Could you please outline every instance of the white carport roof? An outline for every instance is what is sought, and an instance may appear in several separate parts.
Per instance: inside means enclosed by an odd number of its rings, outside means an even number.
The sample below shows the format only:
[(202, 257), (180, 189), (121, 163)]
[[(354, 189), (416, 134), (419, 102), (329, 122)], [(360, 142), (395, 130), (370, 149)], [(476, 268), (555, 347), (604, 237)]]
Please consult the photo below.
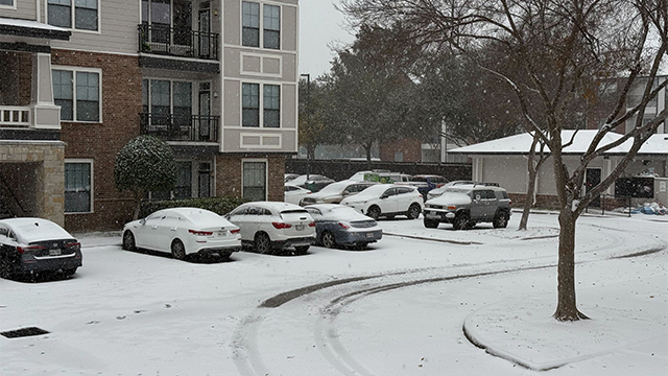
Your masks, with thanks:
[(19, 19), (0, 17), (0, 34), (5, 35), (10, 35), (50, 39), (68, 40), (71, 34), (70, 30), (31, 20)]
[[(462, 147), (449, 150), (449, 152), (455, 153), (474, 154), (528, 154), (532, 141), (532, 137), (529, 133), (524, 133), (503, 138)], [(646, 155), (650, 154), (655, 155), (668, 155), (668, 134), (655, 134), (642, 146), (638, 154)], [(587, 149), (598, 130), (578, 130), (572, 144), (563, 150), (564, 154), (583, 154)], [(626, 154), (632, 143), (632, 139), (606, 152), (606, 154)], [(607, 133), (600, 145), (605, 145), (621, 138), (622, 134), (612, 133)], [(564, 130), (562, 133), (562, 139), (564, 143), (569, 142), (573, 136), (575, 131), (571, 130)]]

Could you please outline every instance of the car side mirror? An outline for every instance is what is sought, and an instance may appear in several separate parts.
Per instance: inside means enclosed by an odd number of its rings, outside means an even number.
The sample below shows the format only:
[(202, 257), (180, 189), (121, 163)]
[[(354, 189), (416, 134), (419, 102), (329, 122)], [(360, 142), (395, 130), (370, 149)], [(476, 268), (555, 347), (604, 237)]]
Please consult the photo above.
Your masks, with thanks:
[(140, 224), (143, 225), (146, 223), (146, 218), (142, 218), (141, 220), (140, 218)]
[(344, 190), (342, 193), (342, 195), (346, 196), (350, 194), (351, 193), (347, 190)]
[(382, 195), (381, 194), (380, 199), (385, 199), (389, 197), (388, 195)]

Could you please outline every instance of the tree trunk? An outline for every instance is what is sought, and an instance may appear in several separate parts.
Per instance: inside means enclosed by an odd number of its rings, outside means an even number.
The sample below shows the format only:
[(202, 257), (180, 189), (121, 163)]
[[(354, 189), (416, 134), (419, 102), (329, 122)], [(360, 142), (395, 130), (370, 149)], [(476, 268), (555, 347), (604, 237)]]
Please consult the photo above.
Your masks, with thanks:
[(313, 146), (309, 144), (310, 145), (306, 145), (307, 153), (307, 160), (312, 161), (315, 159), (315, 150), (316, 146)]
[(530, 210), (534, 203), (535, 183), (537, 175), (537, 170), (533, 166), (533, 161), (531, 160), (527, 163), (529, 163), (529, 178), (528, 183), (522, 216), (520, 221), (519, 230), (527, 230), (527, 226)]
[(576, 216), (570, 209), (562, 208), (559, 217), (560, 226), (559, 245), (558, 274), (558, 301), (556, 310), (552, 317), (559, 321), (576, 321), (582, 319), (588, 319), (587, 316), (578, 311), (576, 303), (575, 278), (575, 232)]

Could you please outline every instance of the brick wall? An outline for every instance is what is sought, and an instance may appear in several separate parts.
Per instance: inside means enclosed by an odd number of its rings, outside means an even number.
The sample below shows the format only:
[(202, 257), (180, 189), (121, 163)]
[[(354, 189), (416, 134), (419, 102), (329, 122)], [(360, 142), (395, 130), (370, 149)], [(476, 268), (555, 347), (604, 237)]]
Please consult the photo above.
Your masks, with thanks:
[(403, 162), (420, 162), (422, 157), (421, 154), (421, 142), (417, 139), (401, 139), (396, 141), (381, 144), (379, 148), (379, 156), (382, 161), (395, 162), (395, 153), (399, 152), (403, 153)]
[(266, 159), (268, 164), (268, 201), (283, 201), (284, 197), (285, 156), (281, 155), (267, 155), (263, 154), (253, 155), (224, 154), (216, 156), (216, 196), (221, 197), (241, 197), (242, 191), (242, 160), (249, 159)]
[(52, 54), (52, 65), (97, 68), (102, 70), (102, 123), (62, 122), (61, 139), (66, 142), (65, 159), (82, 158), (94, 160), (94, 192), (93, 213), (83, 214), (66, 214), (65, 219), (66, 228), (71, 231), (104, 230), (119, 230), (124, 223), (132, 218), (133, 204), (130, 194), (118, 192), (115, 186), (113, 170), (117, 152), (131, 139), (139, 135), (139, 114), (142, 109), (142, 78), (137, 57), (98, 53), (59, 50), (53, 49)]

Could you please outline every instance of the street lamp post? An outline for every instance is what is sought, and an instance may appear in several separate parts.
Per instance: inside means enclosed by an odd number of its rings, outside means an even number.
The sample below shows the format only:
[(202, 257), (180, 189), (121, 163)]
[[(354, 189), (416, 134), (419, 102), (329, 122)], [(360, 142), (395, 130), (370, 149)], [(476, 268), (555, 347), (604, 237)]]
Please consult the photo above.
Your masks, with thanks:
[[(306, 113), (307, 117), (307, 127), (310, 127), (310, 122), (311, 118), (310, 114), (311, 110), (310, 85), (310, 76), (309, 72), (304, 74), (300, 74), (301, 77), (306, 77), (307, 81), (307, 109)], [(311, 171), (310, 164), (309, 150), (307, 146), (307, 178), (306, 180), (308, 181), (310, 177), (310, 169)]]

